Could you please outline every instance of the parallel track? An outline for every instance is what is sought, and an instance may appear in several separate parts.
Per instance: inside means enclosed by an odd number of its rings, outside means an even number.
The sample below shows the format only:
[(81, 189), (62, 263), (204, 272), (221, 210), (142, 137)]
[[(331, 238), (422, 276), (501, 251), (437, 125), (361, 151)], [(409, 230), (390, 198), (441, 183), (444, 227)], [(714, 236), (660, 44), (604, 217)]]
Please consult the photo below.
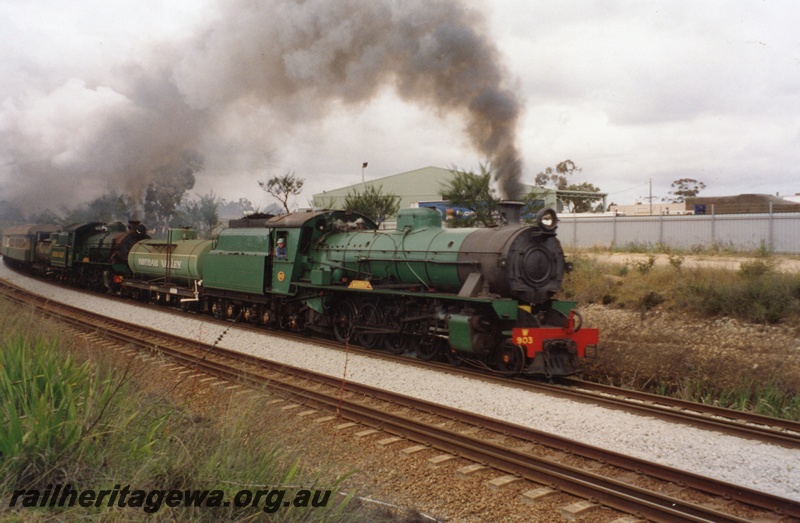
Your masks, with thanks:
[[(777, 520), (783, 515), (800, 520), (800, 509), (796, 502), (761, 493), (560, 438), (529, 429), (438, 405), (294, 368), (143, 328), (30, 296), (18, 288), (6, 291), (15, 299), (33, 304), (62, 321), (104, 332), (123, 343), (170, 356), (183, 364), (229, 380), (251, 383), (280, 390), (296, 402), (339, 412), (342, 417), (490, 466), (496, 469), (582, 497), (654, 521), (747, 521), (757, 518)], [(632, 485), (645, 477), (665, 482), (658, 488), (646, 489)], [(596, 473), (597, 463), (618, 468), (621, 472), (613, 477)], [(660, 492), (664, 485), (691, 489), (671, 494)], [(563, 464), (576, 457), (593, 463), (581, 466)], [(535, 447), (548, 447), (550, 458), (531, 448), (532, 441)], [(699, 496), (712, 499), (699, 504), (685, 501)], [(720, 507), (734, 503), (733, 511)], [(454, 428), (443, 426), (443, 419), (452, 424)]]
[[(525, 390), (557, 396), (658, 418), (674, 423), (680, 423), (785, 447), (800, 449), (800, 422), (766, 416), (754, 413), (726, 408), (595, 383), (573, 378), (561, 378), (554, 383), (508, 377), (480, 368), (472, 368), (467, 364), (459, 366), (433, 361), (420, 361), (413, 357), (393, 355), (383, 352), (350, 345), (349, 351), (368, 356), (439, 371), (496, 383)], [(301, 342), (308, 342), (305, 336), (285, 331), (267, 330), (271, 335)], [(346, 350), (339, 342), (323, 339), (315, 339), (313, 343), (335, 350)], [(263, 333), (264, 329), (250, 324), (236, 323), (242, 328)], [(214, 321), (230, 326), (230, 321), (214, 319), (203, 315), (204, 321)], [(182, 315), (177, 311), (154, 306), (158, 310)]]

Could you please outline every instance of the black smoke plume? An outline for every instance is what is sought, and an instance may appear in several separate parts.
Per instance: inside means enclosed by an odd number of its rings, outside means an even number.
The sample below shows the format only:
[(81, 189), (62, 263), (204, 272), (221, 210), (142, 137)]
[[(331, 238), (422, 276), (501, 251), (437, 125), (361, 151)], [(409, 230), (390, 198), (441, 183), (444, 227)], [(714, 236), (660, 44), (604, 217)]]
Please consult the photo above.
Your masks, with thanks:
[[(122, 188), (137, 196), (168, 165), (178, 165), (190, 150), (209, 158), (217, 155), (239, 165), (256, 164), (279, 144), (284, 131), (319, 121), (339, 107), (356, 109), (390, 87), (404, 100), (430, 109), (438, 115), (459, 114), (464, 118), (465, 130), (473, 147), (493, 165), (502, 197), (519, 197), (521, 165), (516, 143), (516, 130), (521, 108), (483, 15), (466, 1), (320, 0), (275, 1), (239, 0), (219, 3), (217, 17), (189, 42), (155, 49), (143, 65), (123, 64), (90, 79), (71, 79), (53, 88), (17, 98), (3, 105), (0, 151), (3, 198), (34, 206), (73, 205), (112, 188)], [(271, 125), (256, 136), (230, 130), (254, 117)]]

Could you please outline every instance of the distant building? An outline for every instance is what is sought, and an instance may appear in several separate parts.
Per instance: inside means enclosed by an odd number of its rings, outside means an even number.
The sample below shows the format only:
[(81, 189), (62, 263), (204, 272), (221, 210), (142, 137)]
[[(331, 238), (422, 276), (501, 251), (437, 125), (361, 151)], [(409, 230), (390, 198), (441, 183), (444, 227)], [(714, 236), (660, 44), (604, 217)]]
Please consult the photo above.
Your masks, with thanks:
[(672, 215), (691, 214), (691, 212), (687, 212), (686, 207), (684, 203), (668, 203), (661, 202), (657, 203), (639, 203), (628, 205), (620, 205), (612, 204), (609, 208), (609, 212), (616, 214), (614, 215), (635, 216), (660, 215)]
[[(368, 186), (373, 186), (381, 189), (382, 194), (393, 194), (400, 197), (400, 208), (407, 208), (418, 205), (422, 202), (440, 202), (444, 200), (442, 193), (455, 177), (454, 170), (430, 166), (419, 169), (393, 175), (319, 193), (313, 195), (313, 205), (317, 208), (343, 208), (345, 199), (348, 193), (352, 194), (361, 192)], [(544, 188), (538, 188), (545, 207), (553, 208), (560, 211), (561, 206), (558, 200), (561, 196), (589, 195), (594, 198), (602, 199), (605, 207), (606, 193), (586, 193), (574, 191), (560, 191)], [(532, 189), (533, 185), (524, 185), (526, 192)]]
[(363, 192), (366, 187), (371, 186), (381, 190), (382, 194), (393, 194), (400, 197), (400, 208), (408, 208), (413, 203), (424, 201), (437, 201), (443, 199), (441, 194), (445, 187), (454, 179), (455, 175), (452, 170), (429, 166), (424, 168), (375, 179), (340, 188), (327, 191), (313, 195), (313, 205), (317, 208), (342, 209), (347, 195)]
[(791, 196), (787, 196), (781, 197), (785, 200), (796, 203), (800, 203), (800, 193), (795, 193), (795, 194)]
[(800, 203), (781, 198), (776, 196), (764, 194), (744, 194), (734, 196), (702, 197), (686, 198), (685, 209), (695, 214), (728, 214), (800, 212)]

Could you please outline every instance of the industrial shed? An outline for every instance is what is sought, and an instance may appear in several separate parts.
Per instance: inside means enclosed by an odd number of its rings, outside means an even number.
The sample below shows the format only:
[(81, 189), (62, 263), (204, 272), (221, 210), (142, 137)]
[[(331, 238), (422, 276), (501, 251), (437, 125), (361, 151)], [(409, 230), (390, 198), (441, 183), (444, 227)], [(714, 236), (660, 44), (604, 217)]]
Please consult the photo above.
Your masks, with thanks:
[(733, 196), (702, 197), (687, 198), (685, 202), (687, 211), (697, 214), (732, 214), (800, 212), (800, 204), (775, 196), (763, 194), (742, 194)]
[(366, 187), (373, 186), (380, 189), (383, 194), (393, 194), (400, 197), (400, 208), (409, 208), (412, 203), (422, 201), (435, 201), (442, 200), (441, 192), (453, 179), (455, 175), (452, 170), (430, 166), (427, 167), (371, 180), (356, 184), (326, 191), (313, 195), (313, 203), (316, 208), (340, 209), (344, 207), (344, 202), (347, 195), (363, 192)]
[[(428, 167), (397, 174), (327, 191), (313, 195), (313, 206), (319, 208), (340, 209), (344, 207), (344, 201), (348, 193), (360, 193), (368, 186), (380, 188), (383, 194), (393, 194), (400, 197), (400, 208), (407, 208), (418, 202), (437, 202), (443, 200), (442, 191), (454, 178), (455, 174), (452, 170), (438, 167), (428, 166)], [(556, 192), (543, 188), (546, 207), (556, 208)], [(533, 186), (525, 185), (526, 190), (530, 190)]]

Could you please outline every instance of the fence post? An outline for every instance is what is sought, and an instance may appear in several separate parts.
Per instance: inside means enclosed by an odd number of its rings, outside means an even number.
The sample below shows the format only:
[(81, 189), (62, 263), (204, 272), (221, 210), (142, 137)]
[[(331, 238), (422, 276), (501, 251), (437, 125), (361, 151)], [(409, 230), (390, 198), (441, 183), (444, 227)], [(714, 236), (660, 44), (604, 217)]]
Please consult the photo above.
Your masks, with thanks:
[(611, 247), (615, 249), (617, 242), (617, 216), (616, 211), (613, 220), (612, 240), (612, 244)]
[(572, 217), (573, 221), (573, 241), (576, 248), (578, 247), (577, 223), (577, 220), (574, 214), (574, 212)]

